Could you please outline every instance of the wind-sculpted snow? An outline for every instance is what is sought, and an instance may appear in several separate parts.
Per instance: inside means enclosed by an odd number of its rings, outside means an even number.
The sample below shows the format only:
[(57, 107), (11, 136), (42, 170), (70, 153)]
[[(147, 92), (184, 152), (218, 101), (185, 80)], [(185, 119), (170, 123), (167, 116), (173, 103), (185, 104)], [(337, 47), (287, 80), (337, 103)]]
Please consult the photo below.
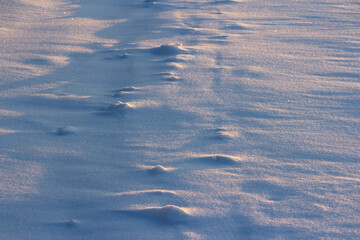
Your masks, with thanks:
[(119, 92), (132, 92), (138, 90), (136, 89), (138, 88), (134, 87), (130, 86), (132, 87), (125, 87), (118, 90), (116, 91)]
[(213, 138), (219, 140), (225, 140), (234, 139), (238, 137), (238, 132), (230, 128), (231, 129), (229, 129), (225, 127), (221, 127), (223, 128), (218, 128), (213, 131)]
[(198, 159), (207, 163), (214, 164), (220, 164), (231, 165), (239, 163), (241, 161), (236, 157), (224, 155), (212, 155), (208, 156), (201, 157)]
[(65, 222), (65, 223), (67, 227), (72, 228), (76, 227), (79, 223), (77, 223), (79, 222), (73, 219), (71, 219)]
[(104, 113), (110, 113), (108, 114), (115, 113), (123, 113), (130, 109), (131, 109), (131, 105), (129, 103), (125, 103), (120, 101), (117, 102), (111, 105), (104, 109)]
[(152, 48), (152, 52), (157, 55), (164, 56), (171, 55), (175, 55), (183, 53), (186, 51), (184, 47), (180, 44), (166, 44), (164, 45), (159, 46), (161, 47), (157, 47), (153, 49)]
[(149, 171), (151, 174), (159, 174), (167, 172), (172, 170), (172, 168), (167, 168), (160, 165), (157, 165), (157, 166), (150, 168)]
[(0, 240), (71, 239), (316, 239), (358, 239), (360, 232), (359, 200), (360, 168), (359, 108), (360, 6), (355, 1), (235, 0), (95, 0), (88, 1), (59, 0), (14, 0), (0, 2)]
[(157, 221), (168, 224), (179, 224), (188, 222), (191, 218), (191, 210), (172, 205), (166, 205), (168, 206), (160, 207), (147, 207), (128, 210), (122, 210), (119, 212), (127, 213), (131, 215), (139, 217), (149, 219), (147, 220)]

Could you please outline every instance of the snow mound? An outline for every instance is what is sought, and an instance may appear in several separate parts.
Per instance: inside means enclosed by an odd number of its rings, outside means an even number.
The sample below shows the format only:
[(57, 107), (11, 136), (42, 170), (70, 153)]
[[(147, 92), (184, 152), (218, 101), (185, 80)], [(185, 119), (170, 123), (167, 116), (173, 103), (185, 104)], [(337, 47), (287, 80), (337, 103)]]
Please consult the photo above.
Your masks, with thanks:
[(147, 218), (151, 220), (158, 221), (163, 222), (161, 223), (175, 224), (188, 222), (190, 217), (191, 217), (191, 212), (185, 208), (183, 208), (173, 205), (166, 205), (168, 206), (160, 207), (149, 207), (137, 209), (129, 210), (125, 211), (137, 216)]
[(131, 108), (130, 104), (119, 101), (114, 104), (113, 104), (106, 108), (104, 110), (105, 113), (123, 113), (129, 109)]
[(228, 165), (237, 164), (239, 161), (240, 160), (236, 157), (225, 155), (209, 155), (211, 156), (200, 157), (199, 159), (205, 162), (211, 163), (214, 164), (224, 164)]
[(57, 134), (55, 135), (62, 136), (73, 134), (77, 131), (77, 128), (70, 126), (65, 126), (67, 127), (58, 128), (55, 133)]
[(159, 174), (167, 172), (171, 170), (170, 168), (166, 168), (160, 165), (157, 165), (157, 166), (150, 168), (149, 171), (151, 174)]
[(115, 97), (122, 96), (120, 95), (136, 92), (134, 91), (138, 90), (138, 88), (131, 86), (127, 87), (126, 87), (113, 91), (115, 92), (113, 96)]
[(74, 228), (75, 227), (79, 224), (78, 221), (74, 220), (75, 219), (71, 219), (66, 222), (65, 223), (66, 226), (70, 228)]
[(160, 47), (154, 48), (152, 50), (153, 53), (157, 55), (164, 56), (172, 55), (176, 55), (186, 51), (182, 46), (181, 44), (170, 44), (168, 45), (161, 45)]
[(218, 128), (216, 129), (215, 130), (215, 138), (220, 140), (236, 138), (238, 136), (237, 132), (229, 130), (225, 128)]
[(172, 75), (173, 76), (169, 76), (167, 79), (167, 81), (174, 82), (179, 80), (179, 77)]
[(125, 87), (117, 90), (117, 92), (132, 92), (138, 90), (138, 88), (131, 86), (127, 87)]
[(170, 72), (163, 72), (159, 74), (158, 75), (162, 77), (165, 80), (171, 82), (175, 82), (181, 79), (177, 76), (175, 75), (177, 74), (172, 71), (168, 71)]

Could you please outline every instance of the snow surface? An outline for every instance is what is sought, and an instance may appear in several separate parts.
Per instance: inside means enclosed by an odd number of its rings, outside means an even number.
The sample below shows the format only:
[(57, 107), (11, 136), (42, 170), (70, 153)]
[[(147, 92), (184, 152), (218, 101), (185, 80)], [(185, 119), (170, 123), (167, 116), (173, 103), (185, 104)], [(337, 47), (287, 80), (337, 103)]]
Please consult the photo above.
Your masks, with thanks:
[(0, 0), (0, 240), (71, 239), (358, 239), (360, 235), (360, 133), (360, 4), (353, 0), (276, 0), (144, 0)]

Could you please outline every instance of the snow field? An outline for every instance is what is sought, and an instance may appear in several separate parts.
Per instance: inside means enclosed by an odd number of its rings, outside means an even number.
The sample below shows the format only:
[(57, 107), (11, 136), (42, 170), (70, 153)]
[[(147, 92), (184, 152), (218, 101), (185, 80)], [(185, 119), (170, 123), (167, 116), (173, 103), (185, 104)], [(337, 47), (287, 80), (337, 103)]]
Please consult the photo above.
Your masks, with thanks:
[(318, 239), (356, 239), (359, 234), (358, 200), (359, 196), (359, 71), (359, 5), (353, 2), (279, 1), (179, 1), (175, 0), (143, 1), (88, 0), (83, 2), (61, 1), (15, 1), (6, 7), (12, 11), (29, 12), (25, 15), (2, 13), (3, 31), (14, 31), (0, 38), (5, 43), (2, 48), (0, 82), (1, 153), (0, 158), (0, 209), (4, 216), (1, 220), (0, 238), (11, 239)]

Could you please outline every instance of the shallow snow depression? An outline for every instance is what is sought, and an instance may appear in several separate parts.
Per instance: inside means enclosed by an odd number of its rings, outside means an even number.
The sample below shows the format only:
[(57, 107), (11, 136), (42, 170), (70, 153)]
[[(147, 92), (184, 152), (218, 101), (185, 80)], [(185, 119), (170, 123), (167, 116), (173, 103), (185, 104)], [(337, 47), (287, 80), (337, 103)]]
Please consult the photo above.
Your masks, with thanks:
[(356, 239), (359, 235), (359, 153), (360, 5), (353, 1), (272, 1), (256, 0), (232, 1), (126, 0), (46, 1), (13, 0), (0, 3), (0, 227), (0, 239), (297, 239)]

